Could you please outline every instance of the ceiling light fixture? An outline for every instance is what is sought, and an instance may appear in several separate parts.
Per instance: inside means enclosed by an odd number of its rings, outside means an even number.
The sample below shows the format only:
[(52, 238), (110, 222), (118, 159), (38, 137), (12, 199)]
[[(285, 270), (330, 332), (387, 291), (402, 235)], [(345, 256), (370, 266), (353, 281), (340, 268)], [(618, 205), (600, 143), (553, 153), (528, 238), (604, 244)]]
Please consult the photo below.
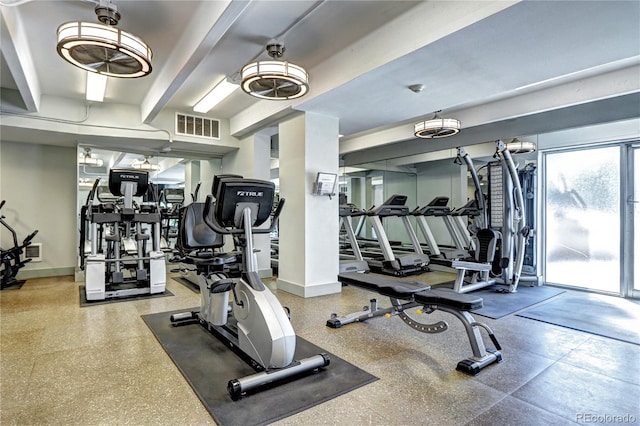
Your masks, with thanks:
[(86, 93), (86, 100), (91, 101), (99, 102), (103, 102), (106, 89), (107, 77), (106, 75), (96, 73), (92, 72), (87, 72)]
[(521, 141), (517, 138), (514, 138), (512, 141), (507, 143), (506, 146), (509, 152), (513, 154), (522, 154), (534, 152), (536, 149), (536, 145), (534, 142), (526, 141)]
[(414, 126), (414, 133), (416, 137), (425, 139), (442, 138), (452, 136), (460, 132), (460, 128), (461, 124), (459, 120), (447, 118), (440, 118), (437, 111), (432, 119), (418, 122)]
[(149, 161), (150, 156), (145, 156), (143, 161), (141, 162), (137, 161), (132, 164), (132, 167), (136, 169), (148, 171), (158, 171), (160, 168), (160, 166), (156, 164), (151, 164)]
[(267, 61), (257, 61), (246, 65), (242, 68), (241, 73), (242, 82), (241, 87), (248, 94), (259, 98), (273, 100), (286, 100), (298, 98), (304, 96), (309, 90), (308, 78), (309, 78), (307, 71), (302, 67), (286, 61), (275, 60), (283, 55), (285, 48), (282, 44), (269, 44), (266, 48), (268, 55), (275, 59)]
[(86, 178), (80, 178), (78, 181), (78, 187), (81, 188), (91, 188), (93, 185), (94, 181), (90, 179)]
[(194, 112), (204, 113), (208, 112), (234, 92), (239, 86), (239, 85), (232, 82), (225, 78), (219, 83), (193, 107)]
[(151, 64), (152, 52), (145, 42), (136, 36), (115, 27), (121, 16), (116, 7), (107, 0), (100, 0), (95, 12), (100, 23), (96, 23), (76, 21), (64, 23), (58, 27), (57, 34), (58, 38), (57, 50), (61, 57), (70, 63), (85, 70), (112, 77), (132, 78), (145, 76), (151, 72)]
[(80, 165), (94, 167), (100, 167), (104, 164), (102, 159), (92, 157), (91, 150), (90, 148), (85, 148), (84, 151), (85, 151), (84, 155), (79, 158), (78, 164)]

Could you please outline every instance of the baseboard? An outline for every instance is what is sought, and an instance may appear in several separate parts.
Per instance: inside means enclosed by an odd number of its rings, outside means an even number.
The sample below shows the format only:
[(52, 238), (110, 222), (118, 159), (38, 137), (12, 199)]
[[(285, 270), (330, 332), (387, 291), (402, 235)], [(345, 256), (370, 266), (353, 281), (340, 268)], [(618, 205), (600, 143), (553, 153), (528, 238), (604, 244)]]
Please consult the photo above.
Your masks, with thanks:
[(266, 269), (262, 269), (258, 271), (259, 277), (262, 278), (269, 278), (273, 277), (273, 270), (272, 268), (268, 268)]
[(17, 278), (25, 280), (30, 279), (51, 277), (73, 275), (75, 274), (75, 267), (65, 267), (63, 268), (34, 269), (32, 270), (21, 270), (18, 274)]
[(278, 278), (276, 284), (278, 290), (285, 291), (304, 298), (307, 298), (339, 293), (341, 292), (342, 286), (340, 282), (334, 282), (310, 285), (306, 285), (295, 283)]

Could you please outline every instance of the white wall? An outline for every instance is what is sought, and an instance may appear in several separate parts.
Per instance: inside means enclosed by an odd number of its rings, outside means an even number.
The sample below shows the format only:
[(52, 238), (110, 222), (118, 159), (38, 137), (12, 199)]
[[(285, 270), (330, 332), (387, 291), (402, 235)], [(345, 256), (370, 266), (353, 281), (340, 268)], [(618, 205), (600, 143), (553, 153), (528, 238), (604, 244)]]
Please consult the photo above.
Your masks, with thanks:
[(637, 139), (640, 135), (640, 118), (626, 120), (613, 122), (597, 125), (564, 130), (530, 137), (529, 140), (537, 140), (538, 150), (552, 149), (564, 147), (577, 146), (589, 144), (606, 143), (616, 141), (623, 141)]
[[(0, 145), (0, 198), (7, 200), (2, 212), (10, 226), (15, 228), (20, 242), (36, 228), (39, 232), (32, 242), (42, 243), (43, 262), (29, 262), (18, 276), (25, 278), (73, 274), (76, 263), (76, 244), (78, 232), (76, 224), (77, 206), (76, 148), (9, 142), (3, 141)], [(2, 229), (0, 242), (3, 247), (12, 246), (10, 233)]]

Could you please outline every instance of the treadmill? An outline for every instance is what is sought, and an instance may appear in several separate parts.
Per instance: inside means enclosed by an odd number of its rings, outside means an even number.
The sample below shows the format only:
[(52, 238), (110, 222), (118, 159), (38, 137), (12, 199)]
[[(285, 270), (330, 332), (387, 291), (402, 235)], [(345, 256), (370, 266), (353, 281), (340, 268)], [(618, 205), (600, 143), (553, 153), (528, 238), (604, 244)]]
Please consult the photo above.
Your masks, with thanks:
[(339, 206), (340, 228), (345, 230), (348, 244), (351, 248), (350, 252), (342, 251), (340, 255), (339, 272), (369, 272), (369, 267), (367, 261), (363, 258), (350, 218), (357, 217), (365, 215), (366, 213), (353, 204), (344, 203)]
[[(428, 266), (429, 262), (429, 256), (424, 253), (421, 247), (416, 234), (409, 220), (410, 210), (406, 205), (407, 195), (394, 194), (381, 205), (377, 207), (374, 207), (365, 213), (370, 221), (376, 234), (378, 243), (382, 252), (382, 258), (378, 257), (367, 259), (369, 266), (374, 270), (387, 274), (398, 276), (403, 276), (409, 274), (419, 274), (429, 270)], [(396, 255), (393, 250), (385, 231), (381, 219), (389, 217), (396, 217), (400, 218), (411, 241), (411, 251)]]

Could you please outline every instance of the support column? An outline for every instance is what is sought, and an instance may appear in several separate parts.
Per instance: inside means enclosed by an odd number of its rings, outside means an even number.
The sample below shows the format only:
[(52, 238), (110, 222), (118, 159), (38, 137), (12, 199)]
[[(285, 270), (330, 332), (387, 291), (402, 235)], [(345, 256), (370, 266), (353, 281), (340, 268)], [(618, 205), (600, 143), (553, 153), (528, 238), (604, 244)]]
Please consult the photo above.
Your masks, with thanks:
[[(192, 198), (192, 194), (195, 194), (195, 192), (198, 182), (200, 182), (200, 162), (195, 160), (188, 162), (185, 166), (185, 186), (184, 191), (185, 201), (185, 205), (191, 204), (194, 200)], [(197, 197), (201, 200), (201, 194)], [(199, 201), (197, 198), (195, 202)]]
[[(270, 180), (270, 148), (271, 132), (267, 131), (263, 131), (243, 139), (240, 142), (240, 149), (225, 155), (222, 160), (222, 169), (224, 174), (236, 174), (251, 179)], [(254, 236), (254, 248), (259, 250), (257, 255), (259, 274), (261, 278), (270, 277), (274, 274), (271, 267), (270, 246), (270, 238), (268, 234), (258, 234)], [(228, 243), (232, 241), (227, 238)]]
[(281, 123), (279, 127), (279, 166), (280, 194), (286, 201), (280, 220), (279, 233), (279, 268), (277, 285), (279, 289), (304, 297), (311, 297), (341, 292), (341, 285), (337, 280), (339, 265), (338, 228), (338, 196), (333, 197), (312, 195), (313, 186), (318, 172), (338, 173), (339, 156), (338, 119), (313, 113), (304, 113)]
[(212, 185), (213, 180), (214, 176), (222, 173), (222, 159), (211, 159), (209, 160), (200, 160), (200, 174), (199, 181), (202, 182), (200, 190), (200, 195), (199, 197), (201, 201), (205, 200), (207, 195), (211, 193)]

